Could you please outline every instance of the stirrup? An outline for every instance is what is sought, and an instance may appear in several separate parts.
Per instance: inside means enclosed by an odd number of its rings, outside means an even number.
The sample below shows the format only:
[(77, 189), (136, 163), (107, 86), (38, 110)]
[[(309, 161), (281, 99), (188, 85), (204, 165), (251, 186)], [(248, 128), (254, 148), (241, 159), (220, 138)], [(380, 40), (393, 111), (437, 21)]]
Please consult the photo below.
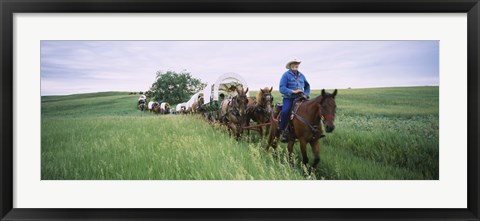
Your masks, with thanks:
[(282, 130), (284, 131), (281, 131), (280, 137), (280, 141), (283, 143), (287, 143), (288, 142), (288, 138), (286, 132), (286, 130)]

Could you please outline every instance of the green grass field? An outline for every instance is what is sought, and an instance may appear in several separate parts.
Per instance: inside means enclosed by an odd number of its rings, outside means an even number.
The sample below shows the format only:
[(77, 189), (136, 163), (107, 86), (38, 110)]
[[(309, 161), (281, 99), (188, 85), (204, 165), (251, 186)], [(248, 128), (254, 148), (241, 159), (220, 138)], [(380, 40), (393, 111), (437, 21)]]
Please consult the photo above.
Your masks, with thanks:
[[(296, 162), (292, 165), (286, 160), (286, 145), (281, 143), (276, 154), (270, 150), (265, 152), (266, 141), (261, 141), (255, 131), (238, 143), (221, 127), (213, 127), (198, 116), (172, 115), (155, 115), (138, 111), (135, 106), (138, 95), (130, 95), (126, 92), (107, 92), (62, 96), (42, 96), (41, 153), (41, 176), (43, 180), (242, 180), (340, 179), (371, 180), (430, 180), (439, 178), (439, 124), (438, 87), (407, 87), (401, 88), (351, 89), (338, 90), (337, 101), (336, 129), (320, 141), (321, 151), (321, 161), (313, 175), (305, 175), (305, 168), (301, 166), (298, 143), (294, 146)], [(280, 102), (281, 98), (278, 92), (274, 92), (275, 103)], [(320, 91), (312, 91), (312, 97), (318, 95)], [(308, 146), (308, 154), (312, 151)]]

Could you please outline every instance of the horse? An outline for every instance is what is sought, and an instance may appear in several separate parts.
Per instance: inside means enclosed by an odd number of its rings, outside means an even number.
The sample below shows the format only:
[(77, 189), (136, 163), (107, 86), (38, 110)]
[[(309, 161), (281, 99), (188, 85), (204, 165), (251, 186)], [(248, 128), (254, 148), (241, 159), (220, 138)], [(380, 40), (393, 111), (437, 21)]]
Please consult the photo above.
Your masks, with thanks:
[(151, 110), (152, 112), (157, 114), (160, 113), (161, 107), (160, 109), (160, 104), (157, 102), (153, 102)]
[(173, 110), (172, 109), (170, 105), (170, 104), (167, 103), (165, 106), (164, 114), (171, 114)]
[(190, 109), (190, 113), (193, 114), (195, 114), (197, 109), (197, 103), (198, 102), (194, 101), (189, 109)]
[(145, 109), (145, 102), (141, 102), (138, 106), (138, 109), (142, 111), (146, 110)]
[[(249, 104), (248, 102), (246, 113), (247, 118), (246, 120), (248, 126), (251, 119), (258, 124), (262, 124), (271, 122), (271, 118), (273, 98), (271, 94), (273, 87), (266, 87), (259, 90), (256, 96), (256, 99), (249, 99)], [(261, 126), (257, 129), (263, 139), (264, 132), (263, 134), (263, 127)], [(267, 126), (265, 131), (269, 131), (269, 126)]]
[[(289, 131), (288, 135), (289, 141), (287, 147), (290, 159), (293, 152), (293, 147), (296, 139), (300, 140), (300, 148), (304, 164), (307, 165), (309, 161), (306, 150), (307, 142), (311, 146), (314, 157), (314, 161), (311, 168), (316, 168), (316, 167), (320, 161), (320, 149), (319, 140), (322, 136), (322, 129), (321, 120), (325, 125), (327, 133), (331, 133), (335, 128), (334, 122), (336, 110), (336, 105), (335, 98), (337, 94), (337, 90), (336, 88), (332, 94), (328, 93), (323, 89), (320, 95), (310, 100), (300, 99), (295, 102), (292, 109), (292, 114), (293, 118), (289, 123)], [(271, 146), (275, 149), (276, 147), (276, 141), (279, 136), (278, 126), (278, 119), (282, 108), (277, 106), (272, 116), (272, 122), (276, 122), (271, 127), (267, 149)]]
[(243, 128), (246, 124), (245, 120), (246, 120), (245, 112), (247, 104), (247, 97), (248, 87), (244, 92), (242, 88), (236, 88), (237, 95), (236, 95), (230, 99), (224, 99), (220, 106), (220, 121), (228, 126), (228, 130), (234, 134), (237, 141), (239, 140), (243, 132)]
[(200, 113), (201, 109), (201, 108), (204, 103), (203, 93), (201, 93), (197, 96), (197, 100), (193, 102), (193, 104), (191, 106), (191, 110), (192, 114), (199, 113)]
[(202, 107), (204, 104), (204, 97), (202, 93), (201, 95), (199, 95), (196, 109), (196, 112), (201, 113), (203, 113), (205, 111), (203, 107)]
[[(253, 108), (256, 104), (256, 97), (248, 97), (247, 100), (247, 107), (246, 112), (248, 113), (246, 113), (248, 116), (249, 109)], [(250, 122), (250, 119), (247, 119), (246, 124), (247, 122), (247, 126), (249, 126)], [(249, 130), (247, 131), (248, 133), (249, 135)]]
[(142, 111), (144, 111), (145, 107), (145, 102), (147, 101), (143, 98), (139, 98), (137, 104), (138, 109)]
[(277, 104), (273, 109), (271, 116), (271, 123), (270, 128), (268, 135), (268, 144), (266, 148), (268, 151), (269, 147), (273, 147), (275, 149), (277, 146), (278, 137), (280, 136), (279, 125), (279, 117), (282, 109), (282, 105), (281, 104)]

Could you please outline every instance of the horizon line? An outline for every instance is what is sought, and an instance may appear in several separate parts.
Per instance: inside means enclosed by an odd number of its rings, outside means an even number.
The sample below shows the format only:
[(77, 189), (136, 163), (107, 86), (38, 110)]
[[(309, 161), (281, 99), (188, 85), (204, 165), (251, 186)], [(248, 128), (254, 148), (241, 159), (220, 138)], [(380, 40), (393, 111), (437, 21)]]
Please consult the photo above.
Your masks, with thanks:
[[(325, 89), (326, 90), (336, 90), (334, 89), (343, 90), (362, 89), (371, 89), (390, 88), (396, 88), (415, 87), (439, 87), (439, 85), (407, 85), (403, 86), (392, 86), (364, 87), (357, 87), (337, 88), (319, 88), (309, 89), (312, 91)], [(141, 91), (96, 91), (96, 92), (75, 93), (69, 94), (51, 94), (41, 95), (41, 97), (48, 96), (67, 96), (74, 95), (89, 94), (100, 93), (119, 92), (129, 92), (127, 93), (133, 92), (137, 93)], [(279, 91), (278, 89), (276, 90), (275, 89), (272, 91)], [(253, 89), (252, 89), (252, 91), (258, 91)], [(146, 92), (144, 91), (142, 91), (142, 92)]]

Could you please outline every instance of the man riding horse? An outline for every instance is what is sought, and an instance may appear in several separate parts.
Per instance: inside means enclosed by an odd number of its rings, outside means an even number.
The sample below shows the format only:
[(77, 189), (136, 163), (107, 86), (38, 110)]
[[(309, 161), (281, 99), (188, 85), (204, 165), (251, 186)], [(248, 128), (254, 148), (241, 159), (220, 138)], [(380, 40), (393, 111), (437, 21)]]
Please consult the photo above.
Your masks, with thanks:
[(301, 96), (305, 96), (308, 100), (310, 93), (310, 85), (306, 79), (305, 75), (298, 70), (301, 61), (295, 59), (290, 61), (286, 65), (287, 71), (282, 75), (279, 86), (280, 92), (283, 98), (283, 104), (281, 112), (280, 122), (279, 127), (281, 137), (280, 140), (282, 142), (288, 142), (287, 132), (286, 127), (290, 119), (288, 115), (293, 105), (295, 99)]

